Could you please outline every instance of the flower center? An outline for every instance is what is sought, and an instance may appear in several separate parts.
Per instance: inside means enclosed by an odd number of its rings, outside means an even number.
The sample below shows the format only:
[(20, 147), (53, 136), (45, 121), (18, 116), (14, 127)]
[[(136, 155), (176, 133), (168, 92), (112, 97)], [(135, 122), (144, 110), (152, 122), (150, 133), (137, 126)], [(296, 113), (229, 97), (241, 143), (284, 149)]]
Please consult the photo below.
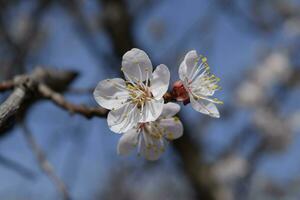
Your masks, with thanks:
[(127, 84), (127, 88), (130, 92), (130, 96), (131, 102), (137, 105), (137, 108), (142, 109), (143, 107), (147, 101), (151, 100), (152, 96), (152, 94), (148, 87), (142, 85), (136, 84), (137, 85), (133, 85), (129, 83)]

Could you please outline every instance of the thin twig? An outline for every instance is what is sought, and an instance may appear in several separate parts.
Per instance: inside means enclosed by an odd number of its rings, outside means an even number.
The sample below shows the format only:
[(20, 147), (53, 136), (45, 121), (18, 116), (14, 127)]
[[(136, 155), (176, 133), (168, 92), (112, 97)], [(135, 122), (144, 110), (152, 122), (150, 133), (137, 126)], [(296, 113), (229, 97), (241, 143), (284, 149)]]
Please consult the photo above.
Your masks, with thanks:
[(87, 118), (91, 118), (96, 116), (101, 117), (105, 117), (108, 112), (109, 111), (103, 108), (92, 108), (82, 105), (76, 105), (67, 101), (61, 94), (56, 92), (44, 84), (39, 84), (38, 86), (38, 90), (41, 95), (45, 98), (47, 98), (51, 100), (57, 105), (62, 108), (70, 112), (71, 113), (76, 113), (84, 116)]
[(71, 200), (71, 197), (64, 182), (57, 176), (51, 164), (47, 159), (46, 155), (37, 143), (33, 135), (24, 121), (23, 123), (22, 121), (21, 125), (23, 129), (23, 134), (28, 144), (35, 156), (42, 171), (52, 180), (54, 184), (61, 193), (63, 197), (64, 200)]
[(14, 81), (13, 80), (9, 80), (7, 81), (1, 82), (0, 85), (0, 92), (1, 92), (13, 89), (14, 87)]
[(12, 128), (15, 123), (14, 119), (23, 117), (26, 110), (33, 102), (42, 99), (38, 95), (37, 86), (39, 83), (43, 83), (59, 92), (62, 92), (66, 90), (68, 85), (77, 77), (77, 73), (73, 71), (61, 71), (53, 69), (40, 68), (36, 68), (31, 74), (26, 74), (15, 77), (13, 81), (14, 83), (14, 89), (9, 96), (0, 106), (0, 135), (10, 128)]

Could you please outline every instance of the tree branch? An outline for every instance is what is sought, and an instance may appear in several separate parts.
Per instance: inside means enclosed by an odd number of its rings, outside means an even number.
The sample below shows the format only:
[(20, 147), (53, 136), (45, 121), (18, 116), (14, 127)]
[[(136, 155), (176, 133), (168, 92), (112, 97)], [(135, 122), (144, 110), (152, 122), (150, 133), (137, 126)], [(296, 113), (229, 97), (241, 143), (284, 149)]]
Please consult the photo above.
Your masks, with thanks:
[(1, 83), (0, 84), (0, 92), (1, 92), (13, 89), (14, 87), (14, 82), (10, 80), (9, 81), (5, 81)]
[(67, 87), (74, 79), (77, 75), (77, 73), (73, 71), (62, 71), (51, 69), (42, 68), (38, 68), (28, 75), (24, 75), (16, 76), (13, 81), (14, 85), (14, 89), (8, 98), (0, 106), (0, 133), (3, 133), (14, 124), (16, 116), (21, 119), (25, 112), (27, 108), (34, 102), (41, 99), (41, 96), (38, 96), (37, 85), (42, 83), (46, 85), (50, 88), (58, 92), (64, 91)]
[(39, 84), (38, 86), (38, 90), (41, 95), (45, 98), (49, 99), (57, 105), (62, 108), (68, 111), (73, 114), (74, 113), (76, 113), (82, 115), (87, 118), (91, 118), (96, 116), (99, 117), (105, 117), (107, 114), (108, 112), (109, 111), (103, 108), (90, 108), (83, 105), (76, 105), (67, 101), (62, 95), (54, 91), (46, 85), (44, 84)]
[(45, 154), (38, 144), (37, 143), (33, 135), (27, 126), (24, 122), (21, 123), (23, 130), (23, 134), (29, 146), (35, 155), (36, 158), (38, 162), (39, 166), (48, 177), (52, 180), (54, 184), (57, 188), (62, 194), (64, 200), (71, 200), (71, 198), (66, 186), (65, 185), (63, 181), (57, 176), (51, 164), (47, 159)]

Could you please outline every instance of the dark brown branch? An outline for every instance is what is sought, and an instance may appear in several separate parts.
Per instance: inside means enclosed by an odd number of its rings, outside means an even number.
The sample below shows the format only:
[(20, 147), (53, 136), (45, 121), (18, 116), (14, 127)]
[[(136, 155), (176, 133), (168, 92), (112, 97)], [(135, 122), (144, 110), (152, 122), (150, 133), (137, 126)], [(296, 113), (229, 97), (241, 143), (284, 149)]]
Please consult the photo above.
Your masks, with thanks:
[(29, 146), (34, 154), (41, 169), (53, 182), (55, 186), (60, 191), (62, 195), (64, 200), (71, 200), (71, 197), (64, 183), (56, 174), (51, 164), (47, 159), (46, 155), (45, 154), (36, 141), (33, 135), (25, 123), (23, 121), (22, 126), (23, 130), (23, 134)]
[(41, 95), (45, 98), (52, 100), (55, 104), (64, 109), (68, 111), (73, 114), (74, 113), (82, 115), (86, 117), (87, 118), (91, 118), (96, 116), (99, 117), (105, 117), (108, 112), (109, 111), (103, 108), (90, 108), (86, 106), (82, 105), (76, 105), (67, 101), (62, 95), (56, 92), (44, 84), (39, 84), (38, 86), (38, 90)]

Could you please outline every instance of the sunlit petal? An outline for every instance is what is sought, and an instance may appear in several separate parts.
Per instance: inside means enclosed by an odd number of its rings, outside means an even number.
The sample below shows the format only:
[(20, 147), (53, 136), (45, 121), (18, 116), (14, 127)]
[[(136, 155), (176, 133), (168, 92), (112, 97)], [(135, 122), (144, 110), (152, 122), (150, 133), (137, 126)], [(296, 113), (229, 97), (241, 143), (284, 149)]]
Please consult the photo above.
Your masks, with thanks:
[(169, 70), (166, 65), (160, 64), (162, 65), (157, 66), (155, 70), (152, 75), (151, 81), (151, 85), (150, 89), (154, 97), (154, 98), (158, 99), (162, 98), (165, 93), (167, 92), (169, 84), (170, 78), (170, 74)]
[(143, 51), (139, 49), (135, 48), (134, 48), (124, 54), (122, 62), (122, 70), (125, 76), (125, 77), (128, 81), (132, 81), (136, 82), (141, 81), (145, 81), (148, 75), (148, 77), (150, 77), (153, 69), (152, 64), (147, 54)]
[(212, 103), (206, 100), (201, 99), (197, 99), (197, 101), (191, 94), (190, 96), (190, 101), (192, 106), (195, 110), (204, 114), (206, 114), (212, 117), (219, 118), (220, 116), (219, 112), (217, 108), (214, 103)]
[(118, 154), (124, 155), (128, 155), (133, 149), (137, 147), (138, 140), (138, 136), (139, 134), (138, 129), (131, 129), (129, 130), (123, 134), (118, 143), (117, 150)]
[(148, 122), (156, 120), (161, 114), (163, 109), (164, 101), (163, 99), (157, 100), (153, 99), (151, 100), (146, 102), (144, 106), (143, 111), (141, 114), (141, 118), (139, 122)]
[(129, 94), (127, 90), (125, 88), (125, 82), (123, 79), (119, 78), (116, 78), (112, 79), (107, 79), (99, 82), (93, 93), (95, 99), (99, 105), (107, 109), (117, 109), (123, 106), (123, 105), (127, 100), (129, 98)]
[(139, 120), (139, 116), (140, 114), (138, 108), (134, 105), (129, 103), (124, 106), (116, 110), (111, 110), (108, 115), (107, 118), (108, 125), (110, 129), (111, 130), (116, 133), (123, 133), (127, 131), (137, 124)]

